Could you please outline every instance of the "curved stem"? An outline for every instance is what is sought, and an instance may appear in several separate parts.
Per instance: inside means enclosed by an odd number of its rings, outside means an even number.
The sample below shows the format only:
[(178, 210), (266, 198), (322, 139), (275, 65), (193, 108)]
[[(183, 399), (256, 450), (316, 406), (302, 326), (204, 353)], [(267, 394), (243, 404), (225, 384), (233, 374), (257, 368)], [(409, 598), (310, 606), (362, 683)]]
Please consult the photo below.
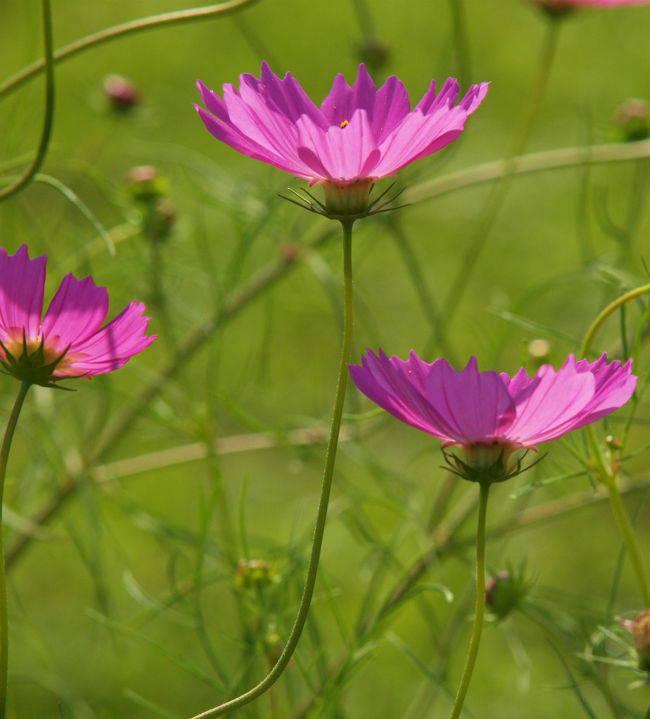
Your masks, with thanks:
[(463, 673), (451, 714), (449, 719), (458, 719), (462, 710), (471, 679), (479, 647), (482, 630), (485, 605), (485, 551), (487, 506), (490, 484), (481, 482), (480, 487), (479, 509), (476, 546), (476, 565), (477, 581), (475, 615), (473, 628)]
[(595, 335), (598, 330), (605, 321), (610, 315), (629, 301), (646, 293), (650, 292), (650, 284), (646, 284), (630, 291), (622, 295), (605, 308), (597, 317), (589, 328), (586, 334), (580, 349), (580, 357), (586, 357), (589, 351)]
[(347, 366), (351, 350), (353, 315), (353, 300), (351, 250), (353, 220), (343, 222), (344, 280), (344, 322), (343, 337), (333, 414), (326, 456), (326, 460), (311, 553), (303, 592), (295, 621), (282, 653), (275, 664), (263, 680), (253, 688), (241, 695), (218, 706), (194, 716), (192, 719), (205, 719), (222, 716), (247, 704), (261, 696), (271, 688), (285, 670), (296, 648), (307, 618), (315, 585), (326, 520), (346, 391), (348, 371)]
[(31, 383), (23, 381), (21, 385), (8, 421), (0, 452), (0, 719), (4, 719), (6, 707), (8, 664), (8, 628), (7, 605), (2, 524), (2, 515), (4, 487), (8, 458), (11, 445), (20, 412)]
[(0, 201), (4, 200), (20, 191), (29, 184), (40, 168), (44, 160), (50, 140), (53, 122), (55, 95), (54, 70), (54, 54), (52, 32), (52, 24), (50, 0), (41, 0), (44, 38), (44, 58), (42, 62), (46, 72), (45, 85), (45, 102), (43, 123), (39, 145), (35, 156), (21, 177), (13, 183), (0, 191)]
[[(54, 62), (59, 62), (90, 48), (114, 39), (142, 31), (168, 25), (177, 25), (204, 19), (215, 15), (226, 14), (240, 9), (258, 0), (229, 0), (231, 1), (203, 7), (165, 13), (127, 22), (104, 29), (75, 41), (55, 51), (53, 56)], [(14, 90), (41, 72), (47, 64), (41, 59), (24, 68), (0, 85), (0, 98)]]

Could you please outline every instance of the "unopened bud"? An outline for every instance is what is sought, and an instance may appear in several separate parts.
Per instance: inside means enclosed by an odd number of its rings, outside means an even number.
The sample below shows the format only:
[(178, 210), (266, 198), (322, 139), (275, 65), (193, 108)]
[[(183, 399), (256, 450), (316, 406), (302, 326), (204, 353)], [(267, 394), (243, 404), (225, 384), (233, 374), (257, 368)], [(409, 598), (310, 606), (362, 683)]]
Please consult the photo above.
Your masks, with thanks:
[(640, 670), (650, 673), (650, 608), (640, 613), (633, 621), (629, 620), (620, 620), (624, 627), (630, 630), (633, 636), (634, 642), (638, 657), (638, 665)]
[(617, 110), (614, 116), (614, 124), (620, 129), (623, 141), (632, 142), (646, 139), (650, 136), (649, 111), (649, 106), (647, 102), (636, 98), (632, 98), (625, 101)]
[(140, 95), (139, 91), (134, 83), (125, 77), (115, 74), (111, 74), (104, 79), (103, 87), (104, 92), (110, 103), (112, 108), (119, 112), (125, 112), (130, 110), (140, 102)]
[(533, 0), (540, 8), (544, 12), (550, 17), (554, 19), (559, 18), (571, 13), (575, 10), (575, 6), (564, 0)]
[(124, 179), (125, 186), (133, 199), (138, 202), (149, 203), (153, 200), (168, 195), (168, 182), (166, 178), (160, 175), (159, 171), (154, 166), (147, 165), (133, 167), (129, 170)]
[(512, 573), (508, 571), (502, 571), (489, 579), (486, 585), (486, 604), (489, 609), (498, 619), (502, 620), (513, 610), (520, 606), (522, 602), (529, 590), (531, 585), (528, 581), (524, 579), (521, 573)]
[(529, 342), (527, 347), (528, 355), (537, 370), (541, 365), (549, 362), (550, 360), (552, 348), (551, 343), (547, 340), (540, 337)]
[(361, 62), (365, 63), (368, 67), (371, 73), (381, 71), (387, 63), (390, 57), (390, 48), (379, 40), (374, 38), (366, 38), (358, 48), (358, 56)]
[(237, 584), (247, 589), (258, 588), (262, 588), (274, 581), (276, 575), (273, 566), (265, 560), (250, 560), (242, 559), (238, 562), (235, 580)]

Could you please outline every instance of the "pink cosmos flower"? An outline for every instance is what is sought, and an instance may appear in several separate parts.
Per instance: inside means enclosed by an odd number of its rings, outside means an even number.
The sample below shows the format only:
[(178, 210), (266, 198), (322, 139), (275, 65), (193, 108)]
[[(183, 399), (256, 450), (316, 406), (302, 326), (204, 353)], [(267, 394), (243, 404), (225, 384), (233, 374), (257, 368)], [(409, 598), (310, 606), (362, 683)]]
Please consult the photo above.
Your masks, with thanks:
[(591, 364), (585, 359), (577, 361), (572, 354), (557, 372), (551, 365), (543, 365), (532, 379), (522, 367), (514, 377), (493, 371), (479, 372), (476, 358), (472, 357), (466, 367), (460, 372), (453, 369), (445, 359), (439, 359), (430, 364), (422, 360), (412, 351), (408, 360), (387, 356), (380, 350), (377, 356), (369, 350), (360, 365), (350, 365), (351, 376), (358, 388), (377, 404), (402, 421), (443, 441), (443, 449), (456, 444), (466, 452), (469, 465), (483, 468), (505, 459), (518, 449), (529, 449), (598, 420), (626, 404), (634, 391), (638, 379), (632, 373), (631, 359), (623, 367), (617, 360), (608, 364), (606, 354)]
[(129, 359), (152, 343), (156, 337), (145, 335), (149, 318), (144, 316), (144, 304), (133, 301), (112, 321), (101, 327), (107, 315), (109, 300), (106, 288), (96, 286), (90, 277), (80, 280), (70, 274), (65, 277), (42, 319), (43, 298), (47, 258), (43, 256), (30, 260), (27, 247), (23, 245), (12, 257), (0, 246), (0, 362), (5, 372), (23, 381), (52, 387), (55, 380), (107, 373), (122, 367)]
[(473, 85), (458, 105), (459, 84), (455, 79), (448, 78), (437, 95), (435, 80), (412, 111), (407, 91), (400, 79), (392, 75), (378, 91), (362, 63), (355, 84), (350, 87), (342, 74), (336, 76), (332, 89), (319, 107), (309, 98), (299, 83), (288, 73), (280, 80), (263, 61), (260, 80), (250, 74), (241, 74), (239, 92), (230, 84), (223, 85), (223, 99), (199, 80), (197, 84), (205, 107), (195, 106), (210, 133), (239, 152), (277, 167), (309, 182), (323, 184), (328, 197), (362, 190), (359, 202), (366, 200), (373, 183), (446, 146), (460, 135), (470, 114), (479, 106), (488, 91), (488, 83)]

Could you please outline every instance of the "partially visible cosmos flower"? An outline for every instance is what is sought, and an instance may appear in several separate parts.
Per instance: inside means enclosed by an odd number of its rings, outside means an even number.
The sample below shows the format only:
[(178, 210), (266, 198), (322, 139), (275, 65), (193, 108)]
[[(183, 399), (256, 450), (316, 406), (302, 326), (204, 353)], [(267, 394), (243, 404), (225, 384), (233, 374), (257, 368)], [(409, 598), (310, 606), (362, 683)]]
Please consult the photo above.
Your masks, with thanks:
[(615, 7), (619, 6), (647, 4), (650, 0), (531, 0), (534, 2), (552, 11), (554, 9), (560, 10), (565, 9), (569, 9), (573, 6)]
[(522, 367), (514, 377), (493, 371), (479, 372), (476, 358), (472, 357), (463, 371), (455, 371), (444, 358), (429, 364), (412, 352), (408, 360), (387, 356), (380, 350), (377, 356), (370, 350), (362, 359), (362, 365), (350, 365), (351, 376), (358, 388), (373, 401), (402, 421), (443, 441), (443, 449), (456, 445), (464, 451), (467, 461), (460, 463), (463, 475), (470, 479), (499, 481), (513, 474), (513, 466), (508, 464), (508, 458), (519, 449), (529, 449), (598, 420), (625, 404), (635, 390), (637, 379), (632, 373), (631, 359), (623, 367), (618, 360), (608, 364), (606, 354), (591, 364), (585, 359), (577, 361), (572, 354), (557, 372), (551, 365), (542, 365), (532, 379)]
[(88, 377), (113, 371), (123, 366), (129, 359), (152, 343), (156, 337), (145, 335), (149, 318), (144, 316), (144, 304), (133, 301), (112, 321), (101, 327), (108, 313), (109, 298), (106, 288), (96, 286), (90, 277), (80, 280), (69, 274), (65, 276), (42, 319), (42, 310), (47, 258), (43, 256), (30, 260), (27, 247), (23, 245), (13, 256), (0, 247), (0, 362), (3, 371), (23, 381), (44, 386), (55, 386), (56, 380), (79, 377)]
[(239, 152), (272, 165), (301, 178), (324, 185), (328, 206), (338, 211), (357, 210), (367, 206), (370, 189), (377, 180), (392, 175), (407, 165), (445, 147), (460, 135), (468, 117), (481, 103), (488, 91), (488, 83), (472, 85), (458, 105), (459, 84), (449, 77), (437, 94), (435, 80), (412, 111), (406, 88), (397, 77), (391, 76), (378, 91), (364, 65), (360, 64), (356, 83), (351, 88), (341, 73), (336, 76), (332, 89), (319, 107), (309, 98), (299, 83), (288, 73), (280, 80), (263, 61), (260, 79), (250, 74), (241, 74), (239, 92), (230, 84), (223, 85), (223, 99), (199, 80), (197, 84), (205, 107), (195, 106), (210, 133)]

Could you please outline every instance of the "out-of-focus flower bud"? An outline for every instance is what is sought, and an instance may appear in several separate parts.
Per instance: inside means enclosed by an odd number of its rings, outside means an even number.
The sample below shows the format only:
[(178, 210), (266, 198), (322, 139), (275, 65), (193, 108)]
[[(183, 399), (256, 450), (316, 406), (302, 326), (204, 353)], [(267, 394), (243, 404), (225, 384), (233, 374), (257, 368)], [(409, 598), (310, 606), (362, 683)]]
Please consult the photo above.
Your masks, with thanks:
[(614, 116), (614, 124), (619, 128), (623, 140), (627, 142), (632, 142), (647, 139), (650, 135), (650, 128), (649, 119), (650, 109), (648, 103), (642, 99), (632, 98), (625, 101), (617, 110)]
[(125, 176), (124, 181), (126, 187), (133, 200), (137, 202), (149, 203), (159, 198), (169, 196), (169, 182), (167, 178), (159, 173), (156, 167), (148, 165), (132, 167)]
[(486, 585), (486, 604), (490, 612), (500, 620), (504, 619), (508, 614), (519, 606), (530, 590), (531, 584), (528, 580), (524, 579), (522, 572), (502, 571), (489, 579)]
[(104, 79), (103, 86), (104, 92), (110, 103), (112, 109), (119, 112), (128, 112), (140, 102), (140, 92), (134, 83), (130, 80), (118, 74), (111, 74)]
[(650, 607), (642, 612), (633, 620), (620, 620), (623, 626), (632, 632), (635, 646), (637, 652), (639, 669), (650, 673)]
[(358, 46), (357, 53), (360, 61), (364, 63), (368, 68), (370, 73), (373, 74), (381, 71), (390, 59), (390, 51), (389, 47), (376, 38), (367, 38)]
[(254, 589), (263, 588), (275, 581), (276, 573), (272, 565), (268, 561), (259, 559), (251, 560), (241, 559), (238, 563), (235, 579), (236, 583), (240, 586), (247, 589)]
[(528, 355), (536, 370), (542, 365), (550, 362), (552, 348), (551, 343), (547, 340), (540, 337), (529, 342), (527, 348)]
[(565, 2), (564, 0), (532, 0), (537, 6), (551, 18), (560, 18), (572, 12), (577, 8), (569, 2)]

